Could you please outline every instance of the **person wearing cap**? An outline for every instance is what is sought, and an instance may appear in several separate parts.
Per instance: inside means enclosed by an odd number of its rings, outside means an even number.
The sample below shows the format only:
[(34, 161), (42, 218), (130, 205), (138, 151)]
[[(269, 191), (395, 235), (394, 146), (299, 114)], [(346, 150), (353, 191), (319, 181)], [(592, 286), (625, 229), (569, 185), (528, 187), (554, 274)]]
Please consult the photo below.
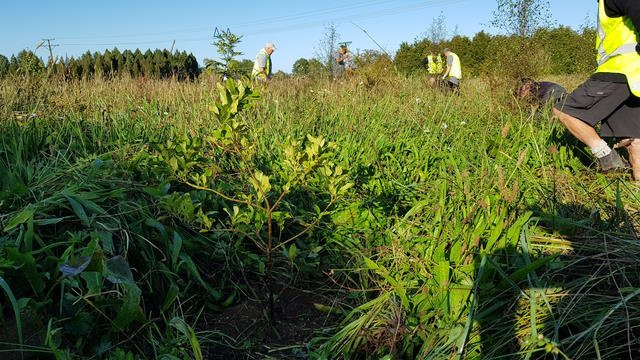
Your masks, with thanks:
[[(589, 147), (591, 152), (597, 159), (601, 172), (626, 171), (629, 165), (601, 136), (622, 139), (616, 147), (625, 147), (628, 153), (635, 181), (640, 181), (640, 47), (637, 42), (640, 32), (640, 0), (598, 0), (598, 29), (596, 42), (597, 56), (597, 68), (594, 74), (568, 96), (564, 102), (555, 104), (554, 113), (565, 126), (576, 138)], [(596, 124), (600, 124), (600, 136), (595, 130)]]
[(338, 49), (335, 55), (335, 59), (338, 66), (336, 70), (337, 70), (337, 77), (343, 77), (346, 72), (351, 79), (353, 73), (352, 66), (352, 62), (351, 55), (346, 44), (341, 44)]
[(277, 47), (271, 42), (267, 42), (264, 48), (260, 49), (256, 56), (252, 72), (252, 77), (261, 83), (271, 79), (272, 75), (272, 70), (271, 55)]
[(460, 83), (462, 76), (461, 63), (459, 58), (457, 54), (453, 53), (449, 48), (444, 48), (443, 53), (446, 59), (446, 63), (447, 67), (442, 77), (442, 81), (446, 81), (446, 84), (450, 90), (454, 92), (459, 94)]

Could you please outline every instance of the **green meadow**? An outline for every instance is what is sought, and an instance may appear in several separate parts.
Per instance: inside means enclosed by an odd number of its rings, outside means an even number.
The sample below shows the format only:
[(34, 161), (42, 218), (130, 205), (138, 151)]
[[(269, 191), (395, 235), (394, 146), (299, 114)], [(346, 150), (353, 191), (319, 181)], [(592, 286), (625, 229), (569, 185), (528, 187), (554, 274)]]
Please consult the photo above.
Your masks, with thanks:
[[(424, 78), (391, 75), (338, 81), (295, 78), (276, 79), (263, 88), (239, 81), (219, 82), (205, 75), (193, 82), (134, 79), (63, 81), (34, 77), (10, 77), (0, 81), (0, 355), (12, 359), (299, 359), (616, 359), (640, 357), (640, 243), (636, 235), (640, 190), (629, 175), (599, 175), (587, 149), (571, 138), (546, 107), (535, 111), (514, 99), (510, 89), (482, 78), (464, 80), (460, 97), (428, 87)], [(575, 75), (552, 78), (571, 90), (587, 77)]]

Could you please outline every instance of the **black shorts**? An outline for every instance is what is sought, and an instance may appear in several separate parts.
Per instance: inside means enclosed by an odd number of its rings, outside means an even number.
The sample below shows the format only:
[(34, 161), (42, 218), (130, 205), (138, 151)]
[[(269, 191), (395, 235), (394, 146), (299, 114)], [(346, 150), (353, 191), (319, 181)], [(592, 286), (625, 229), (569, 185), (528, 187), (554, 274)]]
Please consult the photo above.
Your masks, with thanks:
[(565, 100), (557, 103), (554, 107), (562, 112), (577, 118), (594, 127), (601, 122), (600, 134), (604, 137), (615, 137), (624, 138), (629, 137), (640, 138), (640, 99), (631, 94), (627, 83), (621, 83), (602, 81), (590, 78), (567, 96)]

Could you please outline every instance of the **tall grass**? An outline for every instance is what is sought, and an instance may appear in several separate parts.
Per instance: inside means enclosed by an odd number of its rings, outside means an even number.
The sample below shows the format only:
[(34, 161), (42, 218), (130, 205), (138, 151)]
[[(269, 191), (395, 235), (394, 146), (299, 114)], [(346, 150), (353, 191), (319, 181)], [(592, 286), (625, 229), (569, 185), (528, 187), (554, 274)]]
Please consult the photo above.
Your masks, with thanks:
[[(136, 80), (49, 83), (30, 78), (1, 82), (0, 137), (0, 276), (6, 278), (22, 309), (35, 315), (22, 324), (36, 345), (45, 345), (54, 354), (102, 355), (127, 353), (199, 357), (218, 340), (204, 329), (199, 313), (215, 314), (236, 303), (285, 287), (314, 287), (338, 300), (333, 304), (317, 304), (317, 308), (345, 315), (341, 322), (318, 332), (304, 356), (318, 358), (543, 358), (632, 358), (638, 349), (636, 344), (639, 270), (636, 256), (637, 186), (624, 179), (596, 175), (582, 146), (572, 141), (544, 109), (533, 115), (528, 107), (513, 102), (508, 89), (493, 89), (482, 79), (468, 79), (459, 98), (427, 87), (422, 78), (388, 78), (371, 81), (315, 81), (308, 79), (276, 80), (260, 91), (261, 96), (229, 122), (212, 112), (220, 92), (209, 79), (194, 83)], [(350, 183), (339, 196), (330, 196), (331, 180), (323, 172), (289, 186), (290, 149), (312, 150), (312, 138), (332, 142), (318, 169), (344, 169)], [(278, 208), (262, 214), (259, 200), (277, 200)], [(581, 80), (574, 77), (556, 79), (570, 89)], [(258, 171), (269, 180), (262, 193), (256, 182)], [(47, 335), (34, 332), (43, 322), (52, 324)], [(274, 274), (268, 285), (261, 281), (266, 271)], [(189, 169), (183, 177), (175, 174), (182, 165)], [(195, 175), (212, 180), (194, 184)], [(300, 163), (317, 160), (309, 153)], [(238, 133), (237, 143), (226, 142)]]

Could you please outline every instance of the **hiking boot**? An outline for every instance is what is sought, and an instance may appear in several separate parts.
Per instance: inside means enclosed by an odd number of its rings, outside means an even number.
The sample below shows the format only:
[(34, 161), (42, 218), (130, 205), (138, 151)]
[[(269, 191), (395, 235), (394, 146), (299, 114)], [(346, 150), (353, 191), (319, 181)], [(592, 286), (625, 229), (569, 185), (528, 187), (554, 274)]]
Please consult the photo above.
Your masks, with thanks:
[(600, 172), (606, 173), (613, 172), (622, 172), (627, 171), (630, 167), (629, 163), (621, 157), (616, 150), (612, 150), (611, 153), (601, 158), (598, 158), (599, 164), (599, 168)]

